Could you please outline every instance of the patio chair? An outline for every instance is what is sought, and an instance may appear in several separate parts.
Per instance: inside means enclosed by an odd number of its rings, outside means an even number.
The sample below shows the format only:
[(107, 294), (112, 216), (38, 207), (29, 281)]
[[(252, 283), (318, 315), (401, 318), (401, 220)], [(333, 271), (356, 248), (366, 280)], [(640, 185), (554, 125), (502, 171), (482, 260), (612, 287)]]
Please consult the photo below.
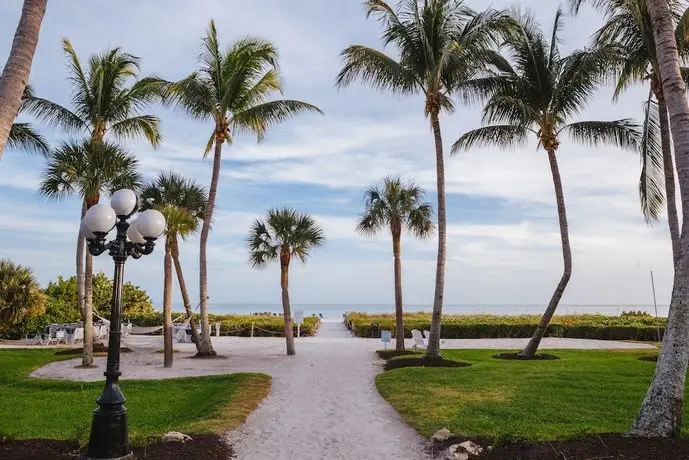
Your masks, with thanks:
[(84, 328), (80, 327), (77, 327), (72, 334), (67, 334), (64, 342), (70, 345), (73, 345), (84, 338)]
[(412, 333), (413, 345), (414, 352), (416, 352), (417, 348), (424, 348), (424, 350), (427, 346), (427, 342), (423, 337), (421, 331), (420, 331), (416, 329), (412, 329), (411, 332)]
[(66, 339), (67, 335), (66, 330), (62, 329), (55, 332), (55, 343), (58, 344), (62, 342), (66, 343)]

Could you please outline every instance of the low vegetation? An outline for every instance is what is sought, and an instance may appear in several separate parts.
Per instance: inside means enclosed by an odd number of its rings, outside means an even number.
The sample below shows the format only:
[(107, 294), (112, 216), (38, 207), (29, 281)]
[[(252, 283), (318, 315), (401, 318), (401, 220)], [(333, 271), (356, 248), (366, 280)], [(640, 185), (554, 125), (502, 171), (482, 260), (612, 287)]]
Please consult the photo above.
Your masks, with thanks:
[[(663, 334), (666, 323), (666, 318), (657, 318), (644, 313), (632, 312), (616, 316), (592, 315), (571, 315), (555, 316), (549, 326), (545, 336), (594, 339), (650, 341), (658, 340), (658, 334)], [(441, 338), (449, 339), (462, 338), (468, 339), (483, 338), (528, 338), (532, 336), (540, 317), (528, 315), (511, 316), (471, 315), (444, 315), (442, 319)], [(371, 323), (377, 323), (378, 330), (390, 330), (395, 337), (395, 316), (391, 314), (378, 314), (348, 313), (346, 317), (346, 325), (357, 337), (371, 337)], [(404, 314), (405, 337), (411, 337), (411, 329), (417, 329), (421, 331), (430, 329), (431, 315), (427, 313)]]
[[(461, 368), (432, 368), (410, 367), (383, 372), (376, 377), (376, 385), (382, 396), (395, 407), (405, 421), (425, 437), (429, 437), (444, 426), (459, 436), (505, 440), (547, 441), (575, 438), (587, 434), (624, 432), (630, 428), (653, 375), (655, 364), (638, 358), (653, 354), (648, 351), (559, 350), (555, 352), (560, 359), (551, 361), (508, 361), (495, 359), (496, 350), (443, 350), (443, 358), (472, 364)], [(413, 359), (413, 356), (399, 356), (390, 360)], [(689, 434), (686, 427), (683, 434)]]
[[(157, 437), (170, 430), (193, 434), (218, 434), (232, 429), (241, 424), (269, 392), (271, 381), (268, 375), (247, 373), (227, 375), (159, 380), (127, 380), (122, 385), (127, 398), (129, 414), (130, 439), (136, 446), (145, 443), (149, 437)], [(54, 349), (33, 349), (29, 350), (0, 350), (0, 416), (0, 438), (19, 439), (48, 439), (85, 441), (89, 433), (92, 409), (96, 407), (95, 401), (102, 389), (103, 382), (79, 382), (27, 379), (28, 374), (34, 369), (66, 356), (57, 356)]]

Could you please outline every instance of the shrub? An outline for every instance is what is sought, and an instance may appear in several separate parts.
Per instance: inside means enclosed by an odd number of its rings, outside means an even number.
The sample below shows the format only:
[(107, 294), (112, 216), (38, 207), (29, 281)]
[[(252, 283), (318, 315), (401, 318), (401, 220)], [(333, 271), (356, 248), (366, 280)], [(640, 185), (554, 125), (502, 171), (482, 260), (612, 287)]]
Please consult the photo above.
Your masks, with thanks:
[(43, 331), (46, 326), (56, 323), (71, 323), (80, 321), (81, 316), (75, 304), (68, 303), (63, 301), (48, 297), (44, 314), (36, 315), (27, 318), (19, 325), (11, 330), (7, 337), (15, 339), (28, 335), (33, 335)]
[(47, 297), (34, 277), (31, 269), (14, 263), (7, 259), (0, 259), (0, 334), (10, 334), (25, 321), (44, 312), (46, 307)]
[[(558, 337), (615, 340), (653, 341), (658, 339), (658, 328), (663, 335), (666, 323), (665, 317), (657, 319), (649, 315), (606, 316), (602, 315), (566, 315), (553, 317), (545, 336)], [(541, 316), (524, 315), (520, 316), (460, 315), (447, 315), (442, 318), (441, 338), (531, 338)], [(396, 332), (394, 314), (376, 314), (348, 313), (345, 320), (347, 326), (357, 337), (369, 337), (371, 323), (378, 323), (378, 330), (391, 330), (393, 338)], [(431, 316), (425, 313), (405, 314), (405, 337), (411, 337), (411, 329), (430, 330)]]

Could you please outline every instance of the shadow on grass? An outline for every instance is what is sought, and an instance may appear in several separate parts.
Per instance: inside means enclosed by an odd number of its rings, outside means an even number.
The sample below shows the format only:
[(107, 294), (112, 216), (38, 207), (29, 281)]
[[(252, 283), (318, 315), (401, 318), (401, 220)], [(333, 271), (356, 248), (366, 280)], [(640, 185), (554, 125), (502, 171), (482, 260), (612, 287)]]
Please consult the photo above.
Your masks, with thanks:
[(392, 359), (387, 361), (384, 366), (384, 370), (387, 371), (395, 369), (410, 367), (429, 367), (452, 368), (467, 367), (472, 365), (470, 363), (455, 361), (442, 358), (438, 359), (436, 358), (428, 359), (424, 357), (415, 358), (415, 357), (406, 358), (402, 357), (400, 358)]
[(657, 362), (658, 358), (658, 355), (653, 355), (649, 356), (646, 356), (640, 357), (637, 359), (644, 361), (655, 362), (653, 363)]
[(379, 357), (386, 360), (400, 356), (404, 356), (417, 354), (415, 352), (407, 350), (403, 351), (398, 351), (390, 349), (391, 350), (377, 350), (376, 352)]
[(531, 357), (520, 356), (519, 353), (502, 353), (492, 356), (496, 359), (509, 360), (528, 361), (543, 360), (559, 360), (560, 358), (554, 355), (544, 354), (537, 354)]

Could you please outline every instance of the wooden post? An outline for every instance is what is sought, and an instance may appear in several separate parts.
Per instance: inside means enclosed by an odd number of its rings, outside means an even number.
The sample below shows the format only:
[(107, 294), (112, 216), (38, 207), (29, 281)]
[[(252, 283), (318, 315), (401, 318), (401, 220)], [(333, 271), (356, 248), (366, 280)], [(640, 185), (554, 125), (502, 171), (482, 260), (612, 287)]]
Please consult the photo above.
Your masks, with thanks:
[(255, 337), (254, 336), (254, 324), (252, 321), (251, 326), (251, 338)]
[(298, 323), (297, 337), (299, 338), (300, 336), (300, 323)]

